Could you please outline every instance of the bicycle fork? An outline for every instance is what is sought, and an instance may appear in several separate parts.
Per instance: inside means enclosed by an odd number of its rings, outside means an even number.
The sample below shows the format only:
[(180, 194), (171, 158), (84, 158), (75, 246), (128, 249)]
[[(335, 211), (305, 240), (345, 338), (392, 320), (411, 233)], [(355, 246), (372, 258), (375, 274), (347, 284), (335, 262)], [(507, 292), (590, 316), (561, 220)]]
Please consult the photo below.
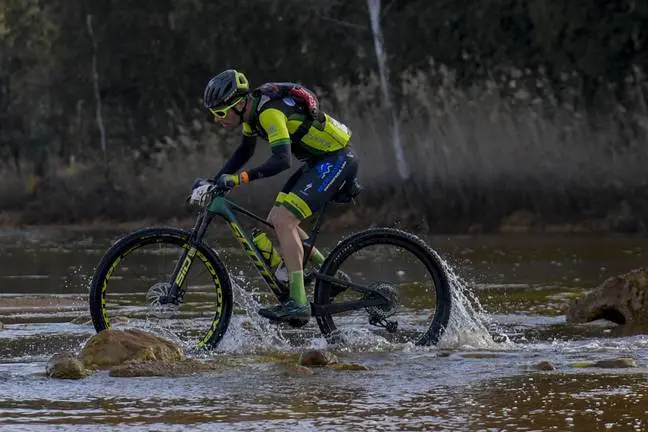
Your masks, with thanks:
[(203, 238), (207, 227), (213, 218), (215, 217), (215, 213), (207, 212), (204, 216), (198, 219), (191, 232), (192, 233), (188, 241), (189, 248), (185, 248), (183, 253), (177, 262), (173, 272), (169, 281), (170, 289), (168, 292), (168, 297), (163, 299), (162, 303), (170, 303), (177, 305), (182, 304), (186, 290), (182, 287), (193, 261), (197, 253), (197, 245), (199, 245)]

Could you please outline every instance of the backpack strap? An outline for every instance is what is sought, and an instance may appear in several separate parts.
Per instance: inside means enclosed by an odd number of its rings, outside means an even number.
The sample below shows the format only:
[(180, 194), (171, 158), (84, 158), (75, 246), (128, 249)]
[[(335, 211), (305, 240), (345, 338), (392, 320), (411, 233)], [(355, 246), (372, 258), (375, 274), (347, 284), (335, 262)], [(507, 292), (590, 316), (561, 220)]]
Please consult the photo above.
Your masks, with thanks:
[[(306, 114), (305, 118), (302, 123), (291, 136), (292, 140), (299, 143), (308, 132), (312, 126), (315, 120), (317, 120), (323, 123), (325, 119), (324, 115), (319, 109), (319, 102), (314, 94), (303, 86), (293, 83), (266, 83), (255, 89), (252, 94), (256, 98), (260, 98), (265, 95), (271, 100), (281, 99), (285, 97), (290, 97), (305, 108)], [(255, 120), (258, 124), (258, 115), (255, 115)], [(254, 110), (258, 111), (258, 103)]]

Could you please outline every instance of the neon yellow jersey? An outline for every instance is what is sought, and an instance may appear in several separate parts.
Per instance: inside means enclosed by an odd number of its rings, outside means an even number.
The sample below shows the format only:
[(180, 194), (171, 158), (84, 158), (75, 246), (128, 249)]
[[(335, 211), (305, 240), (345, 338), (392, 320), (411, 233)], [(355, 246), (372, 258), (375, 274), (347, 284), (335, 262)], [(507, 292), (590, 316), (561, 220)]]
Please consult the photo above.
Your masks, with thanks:
[(254, 103), (252, 117), (249, 122), (243, 123), (243, 134), (249, 136), (259, 135), (267, 140), (272, 147), (291, 143), (291, 150), (298, 159), (308, 159), (339, 150), (347, 146), (351, 137), (351, 132), (348, 127), (327, 114), (324, 114), (325, 120), (321, 122), (313, 120), (312, 125), (299, 141), (295, 140), (297, 130), (307, 118), (305, 110), (301, 107), (290, 97), (274, 100), (262, 94)]

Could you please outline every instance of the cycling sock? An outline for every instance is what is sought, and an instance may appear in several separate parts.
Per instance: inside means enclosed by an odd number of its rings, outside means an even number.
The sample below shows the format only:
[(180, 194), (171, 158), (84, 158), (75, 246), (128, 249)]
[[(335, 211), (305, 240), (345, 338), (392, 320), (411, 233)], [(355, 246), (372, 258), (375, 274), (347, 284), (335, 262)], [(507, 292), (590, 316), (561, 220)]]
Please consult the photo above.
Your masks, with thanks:
[(311, 263), (315, 265), (319, 265), (323, 263), (326, 257), (316, 248), (313, 248), (310, 255), (309, 260)]
[(297, 303), (306, 306), (307, 302), (304, 284), (303, 271), (295, 271), (290, 274), (290, 298)]

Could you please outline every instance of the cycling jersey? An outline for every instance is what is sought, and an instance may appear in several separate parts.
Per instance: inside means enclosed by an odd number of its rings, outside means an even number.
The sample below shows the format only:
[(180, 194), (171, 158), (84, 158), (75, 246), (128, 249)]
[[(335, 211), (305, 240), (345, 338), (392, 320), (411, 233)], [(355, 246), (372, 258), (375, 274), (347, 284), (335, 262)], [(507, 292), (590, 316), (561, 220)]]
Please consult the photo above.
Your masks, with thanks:
[(292, 153), (300, 160), (311, 160), (323, 155), (342, 149), (349, 143), (351, 132), (346, 126), (327, 114), (324, 114), (324, 122), (313, 120), (311, 126), (298, 142), (293, 139), (298, 129), (307, 118), (308, 114), (305, 109), (301, 106), (291, 97), (285, 97), (281, 99), (271, 99), (264, 94), (255, 99), (251, 116), (248, 122), (243, 123), (243, 135), (252, 136), (258, 135), (267, 140), (273, 148), (281, 145), (290, 144)]

